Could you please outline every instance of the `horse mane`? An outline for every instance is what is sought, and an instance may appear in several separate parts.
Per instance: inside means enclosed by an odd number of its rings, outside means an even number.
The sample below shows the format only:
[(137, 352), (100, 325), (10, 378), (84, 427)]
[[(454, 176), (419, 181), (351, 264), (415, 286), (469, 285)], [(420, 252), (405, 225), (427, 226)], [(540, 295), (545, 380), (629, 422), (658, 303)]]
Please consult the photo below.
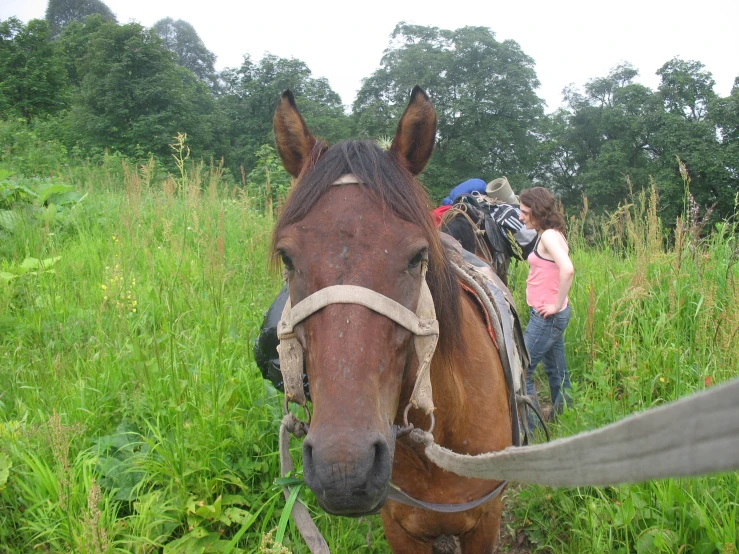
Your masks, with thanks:
[(340, 142), (326, 150), (324, 143), (318, 143), (299, 176), (297, 185), (292, 190), (276, 223), (272, 238), (272, 250), (274, 254), (276, 237), (288, 226), (301, 221), (338, 178), (346, 174), (353, 174), (363, 182), (368, 193), (373, 196), (383, 210), (388, 210), (401, 219), (422, 226), (429, 243), (429, 265), (426, 279), (434, 301), (440, 329), (437, 352), (451, 367), (451, 360), (460, 354), (462, 339), (460, 288), (451, 265), (444, 253), (438, 233), (429, 211), (431, 203), (425, 190), (394, 154), (381, 150), (374, 142), (366, 140), (350, 140)]

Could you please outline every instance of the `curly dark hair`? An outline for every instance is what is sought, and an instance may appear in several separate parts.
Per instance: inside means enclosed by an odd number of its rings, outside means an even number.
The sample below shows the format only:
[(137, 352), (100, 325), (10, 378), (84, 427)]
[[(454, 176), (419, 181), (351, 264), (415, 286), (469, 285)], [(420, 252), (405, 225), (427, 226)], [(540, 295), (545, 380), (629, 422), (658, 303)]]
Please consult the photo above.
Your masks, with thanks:
[(531, 212), (531, 217), (536, 225), (541, 230), (554, 229), (560, 232), (564, 235), (566, 232), (566, 224), (564, 216), (554, 196), (548, 189), (541, 187), (535, 187), (522, 190), (519, 196), (520, 202), (530, 208)]

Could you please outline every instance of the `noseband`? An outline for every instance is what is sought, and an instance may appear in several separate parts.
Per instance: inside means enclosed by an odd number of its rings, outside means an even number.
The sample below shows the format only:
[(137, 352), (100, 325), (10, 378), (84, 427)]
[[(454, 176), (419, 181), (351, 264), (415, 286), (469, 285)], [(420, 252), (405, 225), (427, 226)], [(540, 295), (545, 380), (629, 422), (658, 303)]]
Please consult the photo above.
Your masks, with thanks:
[[(279, 341), (278, 350), (286, 397), (290, 401), (304, 406), (306, 401), (303, 382), (304, 353), (302, 346), (295, 335), (294, 328), (313, 314), (331, 304), (354, 304), (363, 306), (384, 316), (411, 332), (414, 336), (414, 345), (418, 363), (417, 377), (409, 403), (428, 414), (434, 411), (430, 373), (430, 365), (438, 340), (439, 328), (432, 297), (426, 279), (427, 265), (425, 261), (421, 267), (421, 283), (417, 310), (414, 312), (392, 299), (368, 288), (354, 285), (337, 285), (326, 287), (310, 295), (292, 307), (291, 298), (287, 300), (277, 330)], [(364, 184), (356, 177), (347, 173), (332, 184), (334, 185)]]

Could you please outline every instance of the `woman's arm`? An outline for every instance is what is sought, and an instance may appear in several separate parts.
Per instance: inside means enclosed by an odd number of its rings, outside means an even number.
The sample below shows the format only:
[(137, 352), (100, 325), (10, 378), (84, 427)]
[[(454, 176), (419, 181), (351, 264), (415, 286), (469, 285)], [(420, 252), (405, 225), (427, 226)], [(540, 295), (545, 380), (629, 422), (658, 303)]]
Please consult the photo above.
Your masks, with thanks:
[(546, 318), (559, 312), (565, 304), (573, 281), (574, 273), (574, 267), (569, 256), (569, 248), (562, 234), (553, 229), (548, 229), (542, 233), (541, 242), (546, 250), (545, 254), (548, 254), (558, 267), (559, 271), (559, 290), (556, 305), (545, 305), (538, 309), (539, 314)]

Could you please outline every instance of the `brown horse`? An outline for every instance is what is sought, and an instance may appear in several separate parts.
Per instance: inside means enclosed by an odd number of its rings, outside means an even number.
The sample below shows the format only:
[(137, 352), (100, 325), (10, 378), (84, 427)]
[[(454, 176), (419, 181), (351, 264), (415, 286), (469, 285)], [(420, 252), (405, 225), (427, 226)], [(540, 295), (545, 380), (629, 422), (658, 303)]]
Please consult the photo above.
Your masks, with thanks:
[[(310, 133), (288, 90), (282, 97), (274, 117), (277, 148), (287, 171), (298, 179), (273, 232), (273, 251), (283, 260), (292, 305), (332, 285), (354, 285), (377, 292), (415, 312), (425, 275), (439, 320), (439, 341), (430, 368), (436, 424), (433, 433), (438, 444), (460, 453), (473, 454), (501, 450), (513, 442), (507, 387), (498, 352), (489, 337), (478, 304), (458, 285), (430, 216), (428, 195), (414, 177), (423, 170), (433, 150), (437, 118), (427, 94), (417, 86), (401, 119), (390, 151), (383, 151), (370, 141), (346, 141), (329, 148)], [(482, 498), (500, 483), (460, 477), (439, 468), (426, 458), (421, 447), (395, 435), (417, 380), (418, 364), (412, 333), (390, 319), (360, 304), (337, 303), (326, 306), (295, 326), (295, 334), (303, 350), (313, 406), (312, 422), (303, 447), (304, 477), (324, 510), (337, 515), (358, 516), (381, 510), (386, 537), (394, 553), (431, 553), (436, 539), (442, 535), (458, 537), (463, 553), (493, 553), (498, 540), (502, 506), (500, 498), (460, 513), (444, 514), (403, 505), (387, 498), (390, 481), (414, 498), (433, 503), (464, 503)], [(415, 426), (429, 429), (430, 417), (414, 408), (408, 418)], [(347, 184), (335, 185), (341, 177)]]

